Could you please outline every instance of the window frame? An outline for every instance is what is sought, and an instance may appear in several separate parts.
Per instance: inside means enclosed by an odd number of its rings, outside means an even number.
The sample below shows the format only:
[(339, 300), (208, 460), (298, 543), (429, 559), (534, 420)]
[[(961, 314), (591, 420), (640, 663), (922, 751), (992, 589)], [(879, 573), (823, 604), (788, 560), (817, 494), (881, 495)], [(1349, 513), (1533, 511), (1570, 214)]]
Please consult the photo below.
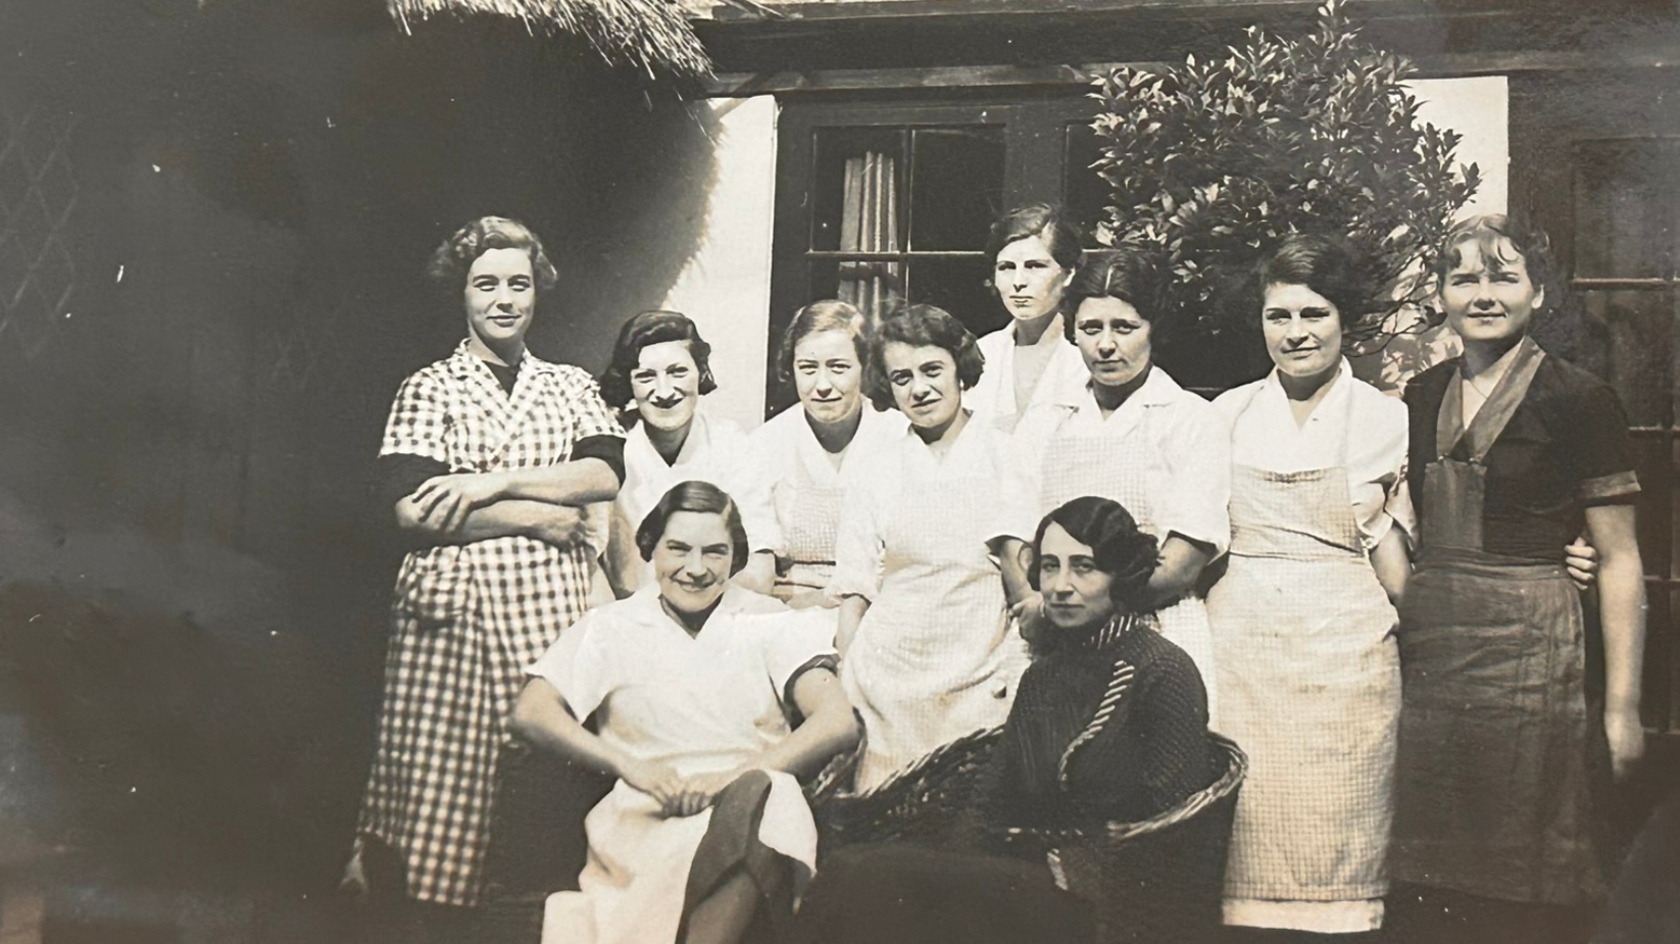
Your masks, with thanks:
[(815, 250), (810, 247), (816, 180), (816, 138), (822, 129), (875, 127), (905, 130), (942, 127), (1001, 127), (1005, 154), (1001, 195), (1007, 207), (1041, 202), (1060, 204), (1067, 189), (1067, 125), (1089, 120), (1098, 110), (1079, 85), (1062, 94), (1011, 100), (858, 102), (802, 101), (784, 102), (778, 125), (777, 170), (770, 303), (766, 412), (769, 416), (794, 401), (791, 387), (776, 376), (780, 341), (796, 309), (810, 302), (811, 264), (838, 260), (911, 261), (917, 258), (983, 258), (983, 252), (970, 250), (901, 251), (888, 253)]

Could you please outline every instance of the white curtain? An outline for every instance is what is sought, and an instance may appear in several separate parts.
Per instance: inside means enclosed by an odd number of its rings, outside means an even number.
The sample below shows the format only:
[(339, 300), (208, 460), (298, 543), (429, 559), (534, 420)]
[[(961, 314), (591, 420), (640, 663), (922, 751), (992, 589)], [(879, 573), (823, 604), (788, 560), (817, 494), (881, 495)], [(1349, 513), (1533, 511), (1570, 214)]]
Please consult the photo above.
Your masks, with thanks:
[[(900, 250), (897, 222), (897, 197), (895, 179), (895, 158), (881, 152), (868, 152), (846, 160), (844, 181), (845, 198), (841, 229), (841, 249), (845, 251), (895, 252)], [(903, 298), (903, 263), (895, 261), (844, 261), (839, 264), (839, 298), (857, 306), (874, 324)]]

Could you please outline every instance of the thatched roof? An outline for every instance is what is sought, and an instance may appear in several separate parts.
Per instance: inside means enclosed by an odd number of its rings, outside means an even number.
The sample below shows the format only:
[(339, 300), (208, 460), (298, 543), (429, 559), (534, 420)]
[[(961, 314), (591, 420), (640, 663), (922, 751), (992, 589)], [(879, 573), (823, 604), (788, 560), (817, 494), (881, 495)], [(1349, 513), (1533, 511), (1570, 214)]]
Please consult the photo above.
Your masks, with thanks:
[(406, 31), (413, 23), (439, 17), (498, 16), (521, 21), (533, 35), (566, 32), (583, 38), (611, 64), (639, 68), (651, 74), (663, 72), (684, 76), (708, 75), (712, 63), (676, 0), (385, 0), (389, 12)]
[[(464, 19), (487, 15), (520, 21), (534, 37), (566, 33), (582, 38), (611, 65), (634, 67), (654, 76), (662, 74), (688, 78), (710, 75), (711, 59), (688, 22), (681, 0), (385, 0), (386, 9), (405, 32), (410, 32), (414, 24), (438, 18)], [(216, 0), (196, 0), (200, 9), (215, 5)]]

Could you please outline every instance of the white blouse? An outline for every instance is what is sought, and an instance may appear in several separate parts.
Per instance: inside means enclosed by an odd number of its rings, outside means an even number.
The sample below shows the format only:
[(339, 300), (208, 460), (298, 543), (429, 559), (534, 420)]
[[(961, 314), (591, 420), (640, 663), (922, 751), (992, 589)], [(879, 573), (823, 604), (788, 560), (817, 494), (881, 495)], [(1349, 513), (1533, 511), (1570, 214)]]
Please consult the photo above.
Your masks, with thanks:
[(1031, 476), (1035, 499), (1041, 494), (1044, 457), (1052, 441), (1063, 437), (1089, 439), (1100, 448), (1135, 451), (1128, 458), (1143, 463), (1151, 528), (1163, 538), (1172, 533), (1213, 547), (1215, 558), (1230, 547), (1229, 499), (1230, 482), (1228, 425), (1205, 398), (1185, 390), (1162, 369), (1153, 366), (1143, 384), (1106, 418), (1087, 382), (1075, 388), (1065, 388), (1050, 402), (1028, 411), (1017, 427), (1014, 439)]
[(1214, 406), (1231, 426), (1232, 463), (1277, 472), (1296, 472), (1344, 465), (1355, 517), (1367, 550), (1375, 547), (1393, 525), (1399, 525), (1410, 540), (1415, 531), (1415, 519), (1406, 480), (1409, 429), (1406, 405), (1353, 376), (1345, 357), (1329, 391), (1304, 424), (1297, 424), (1276, 370), (1261, 380), (1229, 390), (1214, 401)]
[(1013, 430), (1031, 406), (1051, 403), (1061, 392), (1083, 383), (1089, 375), (1077, 346), (1066, 340), (1063, 315), (1058, 313), (1034, 346), (1047, 356), (1047, 363), (1034, 388), (1030, 401), (1024, 405), (1017, 402), (1015, 378), (1017, 348), (1014, 323), (979, 338), (977, 344), (985, 360), (981, 378), (975, 386), (963, 394), (964, 405), (997, 428), (1007, 432)]
[(771, 502), (771, 483), (762, 453), (743, 430), (730, 420), (712, 417), (701, 407), (695, 412), (689, 433), (674, 462), (668, 464), (655, 448), (647, 434), (645, 423), (638, 423), (627, 432), (625, 447), (626, 478), (613, 505), (632, 536), (642, 521), (669, 489), (686, 480), (708, 481), (730, 495), (739, 508), (751, 551), (778, 551), (783, 542)]
[(802, 475), (824, 489), (843, 489), (843, 472), (853, 465), (865, 465), (906, 431), (908, 423), (897, 410), (885, 412), (877, 411), (866, 402), (863, 407), (859, 426), (851, 443), (839, 456), (839, 462), (819, 444), (801, 406), (795, 402), (748, 435), (765, 462), (773, 506), (783, 534), (789, 530), (797, 499), (796, 490)]
[[(981, 479), (988, 487), (966, 495), (963, 506), (941, 511), (971, 521), (981, 517), (986, 538), (1012, 537), (1029, 542), (1035, 534), (1038, 519), (1029, 480), (1015, 455), (1011, 438), (972, 416), (944, 457), (937, 457), (908, 424), (868, 464), (852, 464), (846, 472), (843, 514), (836, 546), (836, 570), (829, 590), (834, 596), (857, 595), (873, 600), (879, 593), (888, 519), (906, 498), (914, 499), (920, 485)], [(952, 531), (973, 531), (966, 526)]]

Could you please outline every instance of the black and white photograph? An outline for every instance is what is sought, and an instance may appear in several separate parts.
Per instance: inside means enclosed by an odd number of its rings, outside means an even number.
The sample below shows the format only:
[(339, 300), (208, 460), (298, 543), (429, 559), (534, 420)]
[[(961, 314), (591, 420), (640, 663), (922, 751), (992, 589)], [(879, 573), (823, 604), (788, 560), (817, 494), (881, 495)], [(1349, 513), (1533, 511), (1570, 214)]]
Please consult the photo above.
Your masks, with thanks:
[(0, 944), (1680, 944), (1680, 4), (1672, 0), (0, 0)]

